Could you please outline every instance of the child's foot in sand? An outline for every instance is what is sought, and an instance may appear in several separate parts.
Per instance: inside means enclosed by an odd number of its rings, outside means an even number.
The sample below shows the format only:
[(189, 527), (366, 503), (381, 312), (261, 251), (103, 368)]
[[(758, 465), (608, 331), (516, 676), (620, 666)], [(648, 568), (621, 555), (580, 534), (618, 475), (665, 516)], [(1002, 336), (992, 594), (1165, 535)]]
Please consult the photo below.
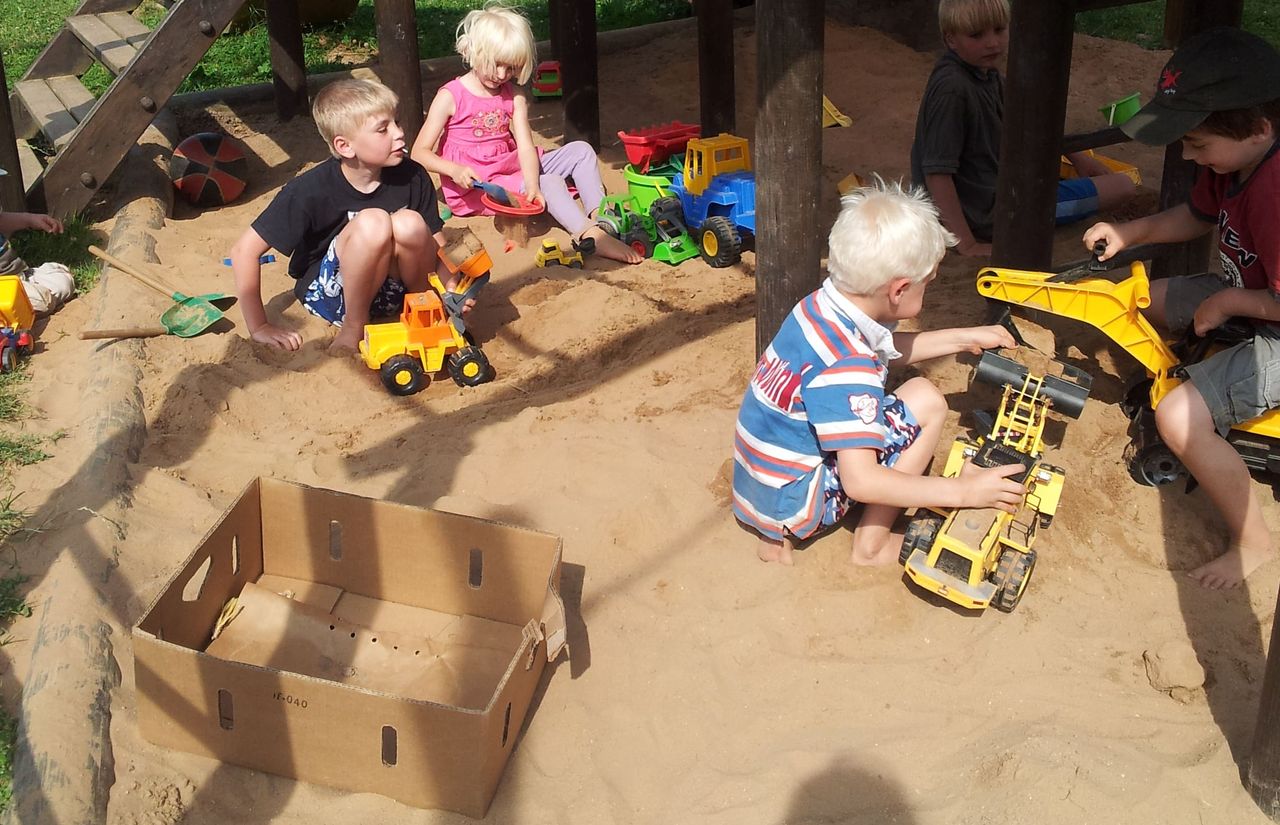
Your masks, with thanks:
[(594, 239), (596, 252), (603, 257), (631, 264), (640, 263), (644, 258), (634, 249), (620, 240), (611, 236), (601, 226), (595, 225), (582, 232), (582, 237)]
[(1272, 557), (1271, 548), (1258, 548), (1237, 546), (1210, 562), (1188, 572), (1188, 576), (1207, 589), (1226, 589), (1238, 587), (1247, 576)]
[(343, 327), (338, 332), (330, 344), (327, 352), (329, 356), (344, 358), (353, 356), (359, 353), (358, 345), (363, 336), (362, 331), (353, 328)]
[(793, 552), (789, 542), (785, 539), (780, 541), (762, 537), (758, 546), (758, 557), (765, 562), (777, 562), (786, 566), (792, 566), (794, 562)]

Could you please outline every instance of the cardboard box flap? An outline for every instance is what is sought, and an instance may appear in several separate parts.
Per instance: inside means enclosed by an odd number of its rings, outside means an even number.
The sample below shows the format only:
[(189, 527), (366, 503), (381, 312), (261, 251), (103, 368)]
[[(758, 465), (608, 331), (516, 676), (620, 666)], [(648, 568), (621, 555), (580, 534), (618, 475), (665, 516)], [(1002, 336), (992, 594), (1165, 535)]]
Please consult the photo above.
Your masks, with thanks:
[(554, 661), (562, 651), (567, 651), (567, 626), (563, 602), (557, 591), (554, 580), (548, 584), (539, 626), (540, 640), (545, 643), (547, 661)]
[(206, 651), (222, 659), (315, 677), (417, 700), (477, 710), (486, 709), (524, 643), (523, 628), (469, 616), (457, 616), (433, 636), (380, 631), (354, 624), (313, 606), (297, 602), (249, 582), (238, 597), (238, 611)]

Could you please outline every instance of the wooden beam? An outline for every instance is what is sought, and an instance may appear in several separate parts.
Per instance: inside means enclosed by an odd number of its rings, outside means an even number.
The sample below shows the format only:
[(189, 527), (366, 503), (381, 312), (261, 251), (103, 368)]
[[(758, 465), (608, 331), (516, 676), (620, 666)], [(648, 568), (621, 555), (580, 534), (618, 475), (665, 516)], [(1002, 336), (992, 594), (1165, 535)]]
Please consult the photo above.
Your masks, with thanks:
[(400, 98), (399, 123), (405, 133), (406, 144), (411, 146), (422, 126), (424, 115), (421, 73), (414, 0), (375, 0), (376, 27), (379, 47), (379, 65), (381, 78)]
[(1010, 27), (1010, 43), (996, 200), (993, 217), (993, 262), (999, 266), (1028, 270), (1048, 270), (1051, 266), (1055, 207), (1063, 124), (1065, 120), (1074, 20), (1074, 12), (1068, 4), (1049, 3), (1043, 4), (1014, 3)]
[(565, 141), (585, 140), (598, 152), (600, 148), (600, 133), (598, 53), (596, 7), (594, 0), (550, 0), (560, 6), (555, 16), (559, 28), (558, 45), (561, 70)]
[[(7, 173), (0, 177), (0, 206), (6, 211), (15, 212), (26, 211), (26, 205), (21, 162), (17, 146), (13, 119), (9, 101), (9, 95), (0, 93), (0, 167)], [(7, 86), (2, 55), (0, 55), (0, 90), (7, 90)]]
[(288, 121), (301, 112), (307, 112), (308, 101), (299, 0), (268, 0), (266, 8), (267, 16), (267, 28), (270, 40), (270, 60), (272, 68), (272, 80), (277, 112), (281, 120)]
[(1121, 131), (1119, 127), (1106, 127), (1091, 132), (1068, 134), (1063, 136), (1061, 152), (1066, 154), (1129, 142), (1130, 138)]
[(820, 259), (825, 233), (817, 218), (821, 175), (821, 130), (825, 0), (758, 0), (756, 7), (757, 32), (758, 102), (754, 154), (756, 177), (756, 350), (763, 352), (795, 304), (820, 284)]
[(1074, 6), (1076, 12), (1090, 11), (1100, 9), (1134, 5), (1145, 2), (1149, 2), (1149, 0), (1076, 0)]
[(699, 0), (696, 4), (698, 39), (699, 84), (702, 135), (713, 136), (723, 132), (733, 133), (736, 128), (733, 19), (733, 0)]
[(1165, 46), (1172, 48), (1197, 32), (1220, 25), (1237, 26), (1241, 25), (1243, 10), (1243, 0), (1166, 0), (1165, 8), (1164, 31)]

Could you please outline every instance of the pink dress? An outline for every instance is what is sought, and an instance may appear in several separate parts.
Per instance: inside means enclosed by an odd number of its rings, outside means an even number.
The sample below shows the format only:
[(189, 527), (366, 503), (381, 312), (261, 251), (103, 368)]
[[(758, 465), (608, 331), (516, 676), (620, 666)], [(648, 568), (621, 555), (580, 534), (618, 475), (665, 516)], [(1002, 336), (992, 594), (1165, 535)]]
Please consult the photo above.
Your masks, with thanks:
[[(458, 77), (443, 86), (455, 100), (455, 112), (445, 126), (440, 143), (440, 156), (452, 162), (472, 167), (483, 181), (494, 183), (514, 192), (521, 192), (524, 186), (515, 139), (511, 129), (515, 97), (510, 83), (504, 84), (499, 94), (492, 97), (480, 97), (467, 90)], [(494, 214), (480, 202), (482, 193), (479, 189), (462, 189), (450, 177), (441, 175), (441, 188), (446, 204), (458, 216)]]

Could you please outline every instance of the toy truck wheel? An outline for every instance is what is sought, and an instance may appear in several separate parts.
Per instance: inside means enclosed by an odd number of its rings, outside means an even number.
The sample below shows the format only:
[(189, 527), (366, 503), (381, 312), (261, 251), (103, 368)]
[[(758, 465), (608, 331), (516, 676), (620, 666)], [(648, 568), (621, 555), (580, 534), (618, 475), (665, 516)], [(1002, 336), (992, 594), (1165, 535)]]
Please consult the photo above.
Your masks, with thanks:
[(382, 382), (388, 391), (397, 396), (407, 396), (415, 393), (426, 387), (430, 379), (425, 373), (420, 360), (407, 354), (402, 354), (390, 357), (382, 366), (379, 371)]
[(16, 352), (14, 348), (6, 343), (0, 351), (0, 373), (6, 373), (15, 371), (17, 364)]
[(705, 221), (700, 230), (700, 243), (702, 257), (710, 266), (720, 268), (730, 266), (739, 259), (742, 244), (741, 237), (736, 228), (728, 219), (722, 216), (712, 216)]
[(467, 347), (451, 355), (447, 362), (447, 369), (454, 381), (460, 386), (474, 387), (487, 382), (492, 379), (492, 373), (491, 366), (483, 352), (475, 347)]
[(943, 517), (931, 511), (920, 511), (915, 514), (910, 521), (905, 532), (898, 562), (904, 567), (915, 549), (927, 550), (931, 546), (934, 539), (943, 522)]
[(650, 206), (650, 214), (655, 222), (666, 221), (675, 223), (683, 227), (684, 223), (683, 209), (678, 198), (669, 196), (656, 199)]
[(1161, 442), (1140, 448), (1133, 444), (1126, 452), (1128, 467), (1131, 477), (1139, 484), (1156, 487), (1171, 484), (1185, 473), (1185, 468), (1179, 459)]
[(995, 581), (998, 587), (993, 603), (998, 610), (1008, 613), (1013, 611), (1018, 605), (1030, 580), (1037, 556), (1033, 550), (1026, 553), (1013, 550), (1007, 550), (1002, 554), (997, 566)]
[(628, 232), (624, 242), (634, 250), (638, 254), (647, 259), (652, 256), (654, 243), (642, 226), (634, 225)]

